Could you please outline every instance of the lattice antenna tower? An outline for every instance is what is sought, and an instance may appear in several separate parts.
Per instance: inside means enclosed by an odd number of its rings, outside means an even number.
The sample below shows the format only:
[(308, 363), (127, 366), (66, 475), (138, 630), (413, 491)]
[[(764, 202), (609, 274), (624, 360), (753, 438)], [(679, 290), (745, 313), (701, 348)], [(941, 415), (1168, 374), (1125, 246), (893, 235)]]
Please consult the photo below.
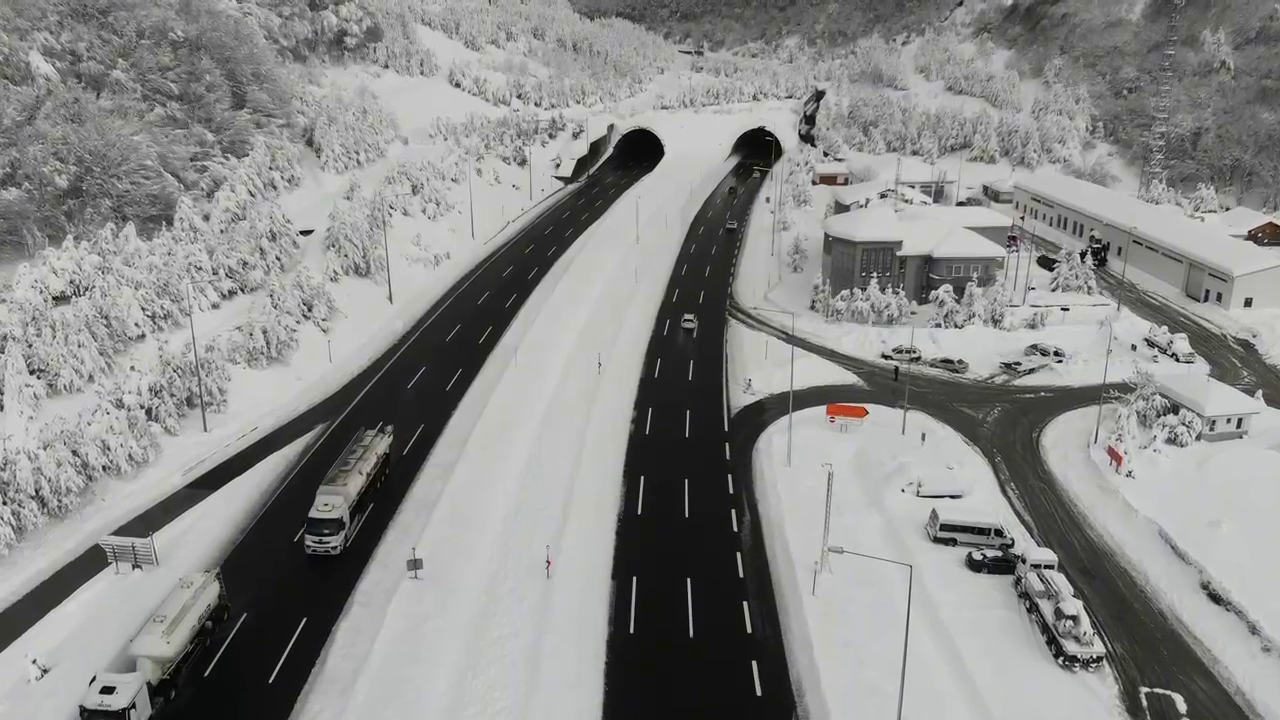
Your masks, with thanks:
[(1173, 79), (1173, 65), (1179, 40), (1180, 16), (1185, 0), (1172, 0), (1163, 52), (1157, 82), (1157, 91), (1152, 103), (1152, 122), (1147, 139), (1147, 148), (1140, 181), (1141, 189), (1145, 191), (1156, 180), (1165, 181), (1167, 176), (1166, 160)]

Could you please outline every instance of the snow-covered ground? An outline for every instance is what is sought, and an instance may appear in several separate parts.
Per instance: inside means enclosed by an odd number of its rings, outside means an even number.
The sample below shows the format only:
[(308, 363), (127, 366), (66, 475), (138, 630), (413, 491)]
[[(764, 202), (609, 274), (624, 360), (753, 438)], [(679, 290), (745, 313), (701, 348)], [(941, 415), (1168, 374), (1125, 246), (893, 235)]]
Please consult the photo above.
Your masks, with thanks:
[[(829, 545), (913, 565), (912, 606), (903, 713), (906, 717), (988, 718), (1123, 718), (1117, 687), (1108, 666), (1094, 674), (1067, 672), (1057, 665), (1014, 592), (1010, 578), (975, 574), (963, 565), (964, 550), (933, 545), (922, 529), (932, 506), (962, 508), (1004, 521), (1023, 547), (1029, 538), (1000, 492), (996, 478), (980, 454), (953, 431), (924, 414), (910, 413), (905, 435), (901, 433), (901, 410), (871, 404), (864, 425), (843, 432), (828, 425), (821, 407), (803, 411), (794, 416), (793, 467), (786, 467), (787, 422), (777, 422), (761, 436), (754, 458), (755, 481), (789, 654), (813, 718), (892, 717), (896, 708), (907, 595), (906, 568), (851, 555), (830, 554), (830, 570), (813, 577), (822, 542), (827, 476), (823, 463), (831, 463), (834, 478)], [(959, 500), (920, 499), (908, 492), (919, 475), (935, 473), (944, 464), (971, 489)]]
[[(790, 387), (800, 388), (833, 384), (862, 384), (855, 374), (802, 350), (795, 350), (793, 369), (791, 347), (779, 340), (745, 327), (735, 321), (729, 320), (727, 334), (727, 351), (730, 409), (734, 412), (761, 397), (787, 392)], [(746, 388), (749, 379), (750, 389)]]
[[(1273, 681), (1280, 667), (1274, 648), (1280, 635), (1280, 569), (1266, 558), (1280, 540), (1273, 514), (1280, 501), (1280, 412), (1268, 409), (1255, 418), (1249, 438), (1177, 448), (1161, 444), (1136, 456), (1126, 468), (1133, 476), (1118, 474), (1110, 468), (1103, 444), (1090, 446), (1097, 408), (1085, 408), (1064, 415), (1049, 424), (1040, 443), (1048, 466), (1113, 546), (1215, 656), (1268, 718), (1280, 714), (1280, 687)], [(1211, 601), (1202, 588), (1206, 581), (1258, 625), (1258, 636), (1252, 636), (1241, 619)], [(1114, 406), (1106, 406), (1103, 417), (1104, 428), (1113, 420)]]
[[(182, 575), (215, 567), (248, 523), (286, 479), (286, 472), (310, 443), (316, 430), (266, 459), (155, 534), (161, 566), (140, 572), (104, 570), (0, 654), (0, 717), (47, 720), (72, 717), (91, 676), (100, 669), (123, 671), (121, 652)], [(28, 682), (28, 654), (52, 669), (40, 682)]]
[[(728, 171), (724, 158), (737, 135), (763, 122), (780, 129), (794, 126), (795, 116), (676, 113), (625, 117), (618, 126), (653, 126), (665, 140), (665, 160), (582, 238), (539, 288), (538, 312), (521, 312), (522, 330), (504, 337), (480, 383), (493, 388), (480, 402), (473, 388), (415, 484), (360, 583), (295, 715), (308, 720), (418, 715), (457, 718), (524, 717), (564, 720), (598, 718), (608, 613), (613, 540), (634, 397), (653, 318), (687, 227), (708, 192)], [(423, 580), (406, 579), (400, 562), (410, 546), (424, 559)], [(641, 211), (640, 243), (634, 240), (636, 198)], [(551, 581), (543, 576), (546, 552), (554, 561)]]
[[(1101, 383), (1105, 367), (1109, 383), (1129, 378), (1135, 367), (1146, 367), (1155, 373), (1207, 373), (1208, 363), (1178, 364), (1146, 348), (1142, 341), (1151, 324), (1126, 309), (1119, 311), (1102, 296), (1048, 292), (1050, 274), (1034, 263), (1029, 253), (1008, 256), (1009, 269), (998, 278), (1009, 289), (1014, 303), (1026, 302), (1026, 306), (1009, 308), (1012, 321), (1017, 328), (1033, 313), (1044, 311), (1046, 324), (1038, 329), (1004, 330), (978, 326), (956, 329), (929, 328), (932, 306), (916, 306), (907, 325), (883, 326), (828, 321), (809, 309), (813, 279), (821, 268), (822, 236), (820, 216), (829, 188), (817, 187), (815, 208), (802, 212), (797, 227), (809, 257), (803, 272), (793, 273), (784, 266), (783, 254), (789, 242), (779, 238), (777, 252), (773, 252), (770, 222), (757, 222), (747, 231), (742, 268), (734, 285), (738, 298), (745, 303), (795, 311), (797, 333), (839, 351), (865, 359), (877, 359), (889, 348), (914, 342), (925, 356), (956, 356), (970, 362), (969, 376), (1027, 385), (1080, 385)], [(1036, 341), (1060, 346), (1072, 356), (1067, 362), (1050, 366), (1022, 378), (1010, 379), (1000, 371), (999, 362), (1025, 357), (1025, 348)], [(753, 211), (758, 218), (770, 218), (771, 206), (763, 193)], [(765, 312), (763, 319), (777, 326), (789, 328), (790, 318)], [(1109, 364), (1104, 362), (1109, 341), (1112, 353)]]

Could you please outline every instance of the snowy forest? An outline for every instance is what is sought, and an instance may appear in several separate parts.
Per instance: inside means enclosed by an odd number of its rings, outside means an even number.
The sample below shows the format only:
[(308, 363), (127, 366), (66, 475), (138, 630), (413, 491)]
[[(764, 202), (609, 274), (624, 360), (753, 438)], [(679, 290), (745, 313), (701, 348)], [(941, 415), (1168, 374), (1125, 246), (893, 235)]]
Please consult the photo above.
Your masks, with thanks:
[[(0, 240), (29, 257), (0, 296), (0, 350), (5, 362), (0, 394), (5, 426), (0, 453), (0, 554), (46, 522), (73, 510), (96, 481), (131, 472), (156, 458), (161, 436), (179, 433), (183, 419), (200, 405), (193, 349), (198, 351), (205, 403), (214, 413), (227, 407), (231, 367), (261, 368), (291, 358), (304, 324), (326, 332), (338, 310), (329, 284), (350, 276), (383, 283), (383, 213), (437, 219), (460, 210), (453, 196), (471, 165), (479, 182), (493, 183), (478, 161), (487, 158), (523, 168), (531, 148), (573, 128), (561, 114), (539, 120), (516, 112), (436, 121), (417, 143), (427, 150), (398, 160), (372, 185), (351, 179), (329, 214), (322, 273), (299, 264), (302, 240), (278, 201), (301, 181), (301, 155), (311, 152), (325, 171), (343, 174), (382, 159), (401, 137), (394, 118), (363, 86), (347, 89), (316, 82), (324, 66), (359, 62), (412, 76), (443, 72), (435, 55), (412, 30), (415, 22), (436, 28), (467, 45), (539, 42), (544, 63), (585, 68), (522, 90), (500, 105), (554, 107), (601, 100), (582, 91), (628, 77), (632, 91), (668, 63), (671, 50), (655, 36), (622, 21), (590, 22), (576, 17), (565, 3), (461, 2), (438, 6), (400, 0), (261, 0), (213, 4), (168, 0), (88, 0), (71, 4), (37, 0), (0, 4)], [(241, 295), (254, 295), (246, 320), (192, 348), (190, 341), (166, 341), (192, 311), (208, 310)], [(91, 401), (74, 414), (42, 413), (48, 398), (87, 393)], [(420, 235), (413, 240), (414, 262), (437, 268), (449, 258)]]

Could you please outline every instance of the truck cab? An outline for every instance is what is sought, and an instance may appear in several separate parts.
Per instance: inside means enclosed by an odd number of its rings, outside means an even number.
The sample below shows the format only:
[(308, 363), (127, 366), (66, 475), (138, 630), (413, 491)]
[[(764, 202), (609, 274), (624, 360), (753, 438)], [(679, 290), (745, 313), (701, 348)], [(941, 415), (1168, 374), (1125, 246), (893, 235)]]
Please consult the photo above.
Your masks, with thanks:
[(1015, 574), (1021, 578), (1033, 571), (1058, 570), (1059, 562), (1058, 556), (1052, 550), (1038, 546), (1032, 546), (1025, 549), (1020, 555)]
[(80, 720), (144, 720), (153, 714), (147, 683), (139, 673), (101, 673), (93, 678), (81, 704), (79, 711)]

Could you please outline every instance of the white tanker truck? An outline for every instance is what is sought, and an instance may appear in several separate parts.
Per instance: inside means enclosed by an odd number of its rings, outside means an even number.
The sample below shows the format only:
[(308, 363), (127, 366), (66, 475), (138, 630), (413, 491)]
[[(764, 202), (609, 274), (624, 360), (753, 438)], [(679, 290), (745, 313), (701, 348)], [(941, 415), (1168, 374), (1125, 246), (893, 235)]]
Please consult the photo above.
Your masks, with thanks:
[(182, 577), (176, 586), (129, 644), (127, 654), (134, 665), (133, 672), (118, 673), (100, 672), (93, 677), (80, 705), (79, 714), (81, 720), (148, 720), (174, 699), (186, 674), (228, 616), (228, 607), (222, 583), (218, 573), (210, 571)]

